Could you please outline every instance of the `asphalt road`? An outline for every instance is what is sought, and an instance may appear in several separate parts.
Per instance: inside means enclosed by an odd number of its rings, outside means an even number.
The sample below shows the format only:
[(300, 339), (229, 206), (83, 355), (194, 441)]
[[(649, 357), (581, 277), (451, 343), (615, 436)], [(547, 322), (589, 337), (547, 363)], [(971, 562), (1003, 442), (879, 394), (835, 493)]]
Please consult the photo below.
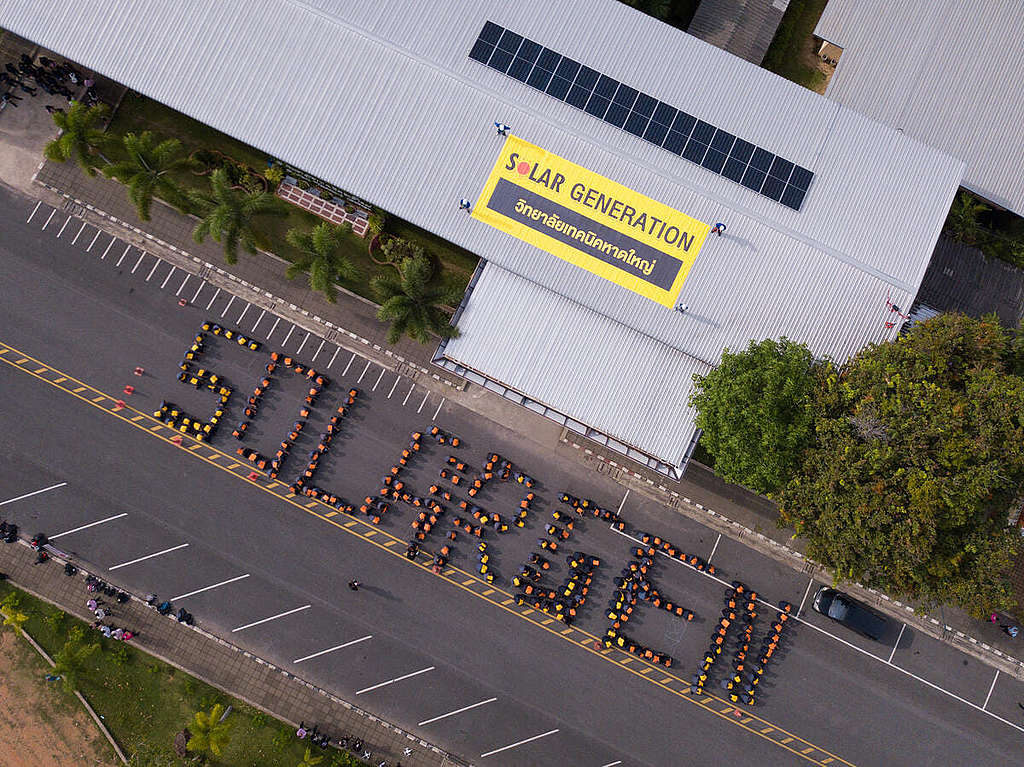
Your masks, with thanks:
[[(592, 766), (689, 764), (1007, 764), (1019, 762), (1024, 685), (896, 622), (881, 643), (862, 639), (812, 612), (803, 599), (816, 588), (802, 575), (610, 481), (515, 433), (516, 424), (495, 424), (453, 405), (416, 382), (292, 326), (65, 214), (0, 190), (0, 263), (4, 271), (0, 342), (111, 395), (132, 383), (131, 406), (146, 415), (166, 397), (198, 416), (213, 410), (215, 400), (175, 381), (180, 357), (207, 316), (267, 342), (266, 350), (255, 354), (216, 337), (201, 362), (236, 388), (223, 429), (209, 448), (192, 453), (149, 432), (149, 419), (134, 424), (44, 382), (3, 353), (0, 374), (0, 513), (27, 531), (59, 535), (54, 544), (109, 572), (112, 580), (139, 593), (155, 592), (187, 607), (206, 628), (478, 764)], [(498, 580), (491, 588), (470, 576), (476, 572), (476, 540), (462, 536), (453, 544), (452, 573), (442, 578), (400, 556), (413, 519), (413, 508), (395, 503), (376, 532), (293, 502), (227, 468), (237, 444), (229, 432), (273, 348), (287, 351), (333, 378), (281, 476), (295, 476), (341, 394), (353, 385), (362, 391), (316, 477), (316, 483), (354, 502), (374, 493), (413, 433), (436, 422), (464, 440), (457, 450), (425, 442), (402, 477), (423, 496), (450, 453), (474, 467), (494, 450), (539, 480), (526, 529), (486, 536)], [(578, 523), (566, 548), (595, 554), (602, 562), (574, 632), (507, 602), (509, 578), (534, 550), (562, 489), (621, 511), (633, 530), (649, 530), (713, 562), (726, 583), (738, 577), (772, 604), (783, 598), (804, 607), (765, 676), (756, 706), (733, 715), (716, 684), (703, 699), (676, 692), (695, 669), (723, 603), (724, 583), (663, 557), (651, 575), (661, 592), (698, 613), (692, 624), (643, 606), (627, 626), (629, 635), (676, 658), (673, 669), (650, 668), (617, 652), (595, 652), (583, 634), (604, 634), (606, 603), (634, 542), (590, 517)], [(302, 406), (303, 381), (279, 371), (244, 443), (271, 454)], [(491, 482), (477, 501), (507, 516), (526, 492), (520, 484)], [(567, 575), (560, 556), (545, 579), (555, 588)], [(764, 606), (756, 630), (763, 635), (770, 612)], [(434, 550), (445, 542), (437, 532), (425, 544)], [(354, 577), (365, 585), (354, 593), (344, 585)]]

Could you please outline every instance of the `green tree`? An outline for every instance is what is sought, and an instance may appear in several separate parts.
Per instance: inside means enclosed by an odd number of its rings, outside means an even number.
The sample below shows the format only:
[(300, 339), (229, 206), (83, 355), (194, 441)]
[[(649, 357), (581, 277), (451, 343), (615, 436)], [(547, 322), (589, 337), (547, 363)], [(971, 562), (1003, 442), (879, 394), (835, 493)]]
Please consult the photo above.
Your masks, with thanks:
[(189, 191), (189, 200), (202, 217), (193, 232), (193, 239), (201, 244), (208, 235), (223, 246), (226, 261), (230, 264), (236, 263), (239, 247), (251, 254), (255, 254), (262, 239), (254, 224), (262, 216), (285, 216), (286, 212), (277, 198), (269, 192), (250, 192), (232, 188), (224, 168), (218, 168), (210, 175), (210, 192)]
[(814, 421), (811, 403), (817, 374), (821, 369), (806, 346), (782, 338), (778, 340), (751, 341), (747, 350), (735, 353), (724, 350), (719, 366), (705, 376), (694, 375), (695, 390), (688, 403), (698, 411), (696, 425), (704, 431), (700, 442), (715, 459), (715, 470), (723, 479), (740, 484), (761, 493), (775, 493), (791, 478), (799, 467), (802, 454), (813, 438)]
[(307, 746), (305, 750), (304, 756), (302, 761), (296, 767), (312, 767), (318, 764), (324, 760), (324, 756), (320, 755), (314, 756), (311, 751), (310, 747)]
[(103, 167), (103, 174), (109, 178), (114, 178), (127, 186), (129, 199), (135, 206), (141, 220), (148, 221), (154, 197), (159, 197), (184, 213), (187, 208), (188, 200), (180, 184), (175, 178), (175, 174), (197, 168), (200, 164), (183, 153), (181, 142), (177, 139), (172, 138), (157, 142), (156, 136), (151, 131), (145, 131), (139, 135), (130, 132), (124, 135), (122, 142), (126, 158)]
[(109, 161), (101, 152), (114, 141), (100, 126), (109, 115), (109, 108), (102, 103), (90, 108), (81, 102), (76, 102), (65, 112), (54, 112), (53, 120), (62, 133), (56, 138), (48, 142), (44, 148), (44, 157), (55, 162), (65, 162), (72, 158), (88, 176), (96, 176), (97, 159), (107, 164)]
[(67, 640), (63, 646), (54, 656), (55, 665), (49, 673), (61, 676), (64, 687), (69, 691), (78, 689), (80, 680), (87, 668), (87, 661), (100, 650), (100, 645), (96, 643), (84, 643), (72, 637)]
[(987, 231), (980, 221), (981, 215), (991, 210), (990, 207), (970, 193), (965, 191), (960, 191), (954, 201), (948, 214), (944, 227), (945, 233), (955, 240), (968, 245), (978, 245), (982, 240), (987, 238)]
[(672, 8), (672, 3), (668, 0), (621, 0), (627, 5), (643, 13), (659, 20), (664, 21), (668, 18)]
[(16, 607), (4, 606), (2, 608), (3, 621), (2, 626), (11, 630), (19, 637), (22, 633), (22, 626), (29, 619), (28, 615)]
[(196, 711), (189, 725), (191, 737), (185, 747), (190, 751), (203, 754), (208, 753), (214, 756), (220, 756), (230, 740), (230, 731), (233, 723), (226, 721), (220, 721), (224, 711), (224, 705), (217, 703), (208, 711)]
[(929, 604), (951, 602), (977, 615), (988, 609), (1004, 609), (1014, 604), (1008, 574), (1019, 545), (1019, 536), (1007, 524), (1007, 514), (1024, 478), (1024, 380), (1006, 369), (1011, 342), (994, 317), (978, 320), (946, 313), (921, 324), (894, 342), (868, 347), (837, 372), (825, 377), (814, 399), (817, 415), (815, 444), (807, 453), (800, 474), (780, 493), (780, 524), (790, 524), (808, 540), (808, 555), (831, 568), (837, 579), (851, 579)]
[(300, 272), (308, 272), (309, 284), (312, 289), (323, 293), (329, 302), (335, 303), (337, 294), (336, 283), (342, 280), (356, 277), (358, 272), (348, 257), (341, 251), (349, 226), (337, 227), (325, 221), (317, 224), (311, 231), (293, 228), (286, 233), (286, 241), (301, 254), (287, 269), (286, 276), (293, 280)]
[(398, 262), (398, 276), (380, 275), (372, 280), (371, 285), (382, 301), (377, 317), (382, 321), (391, 323), (387, 338), (388, 344), (394, 344), (405, 334), (423, 344), (428, 344), (432, 334), (445, 338), (458, 337), (458, 329), (450, 324), (451, 318), (443, 306), (456, 303), (461, 295), (459, 289), (445, 286), (436, 272), (433, 262), (418, 246), (406, 244), (403, 248), (408, 254)]

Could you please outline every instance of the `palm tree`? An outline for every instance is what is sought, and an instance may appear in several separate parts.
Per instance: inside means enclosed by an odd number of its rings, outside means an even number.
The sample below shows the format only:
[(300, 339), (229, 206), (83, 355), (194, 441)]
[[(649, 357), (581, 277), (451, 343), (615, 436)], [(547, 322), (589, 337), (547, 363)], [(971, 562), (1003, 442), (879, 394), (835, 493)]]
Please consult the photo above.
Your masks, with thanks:
[(97, 157), (105, 163), (110, 162), (102, 153), (102, 149), (111, 143), (112, 137), (107, 134), (98, 126), (104, 122), (109, 114), (109, 109), (104, 103), (89, 107), (81, 102), (76, 102), (65, 112), (56, 110), (53, 114), (53, 120), (61, 132), (57, 138), (47, 143), (44, 149), (44, 157), (55, 162), (64, 162), (73, 158), (87, 175), (95, 177)]
[(428, 344), (431, 333), (444, 338), (457, 337), (459, 330), (450, 324), (450, 316), (441, 306), (459, 301), (460, 293), (458, 289), (444, 286), (439, 279), (435, 279), (435, 268), (430, 258), (422, 254), (404, 258), (398, 263), (399, 276), (379, 275), (372, 280), (371, 285), (382, 301), (377, 315), (379, 320), (391, 323), (387, 338), (388, 344), (394, 344), (405, 334), (423, 344)]
[(974, 245), (978, 243), (985, 231), (979, 219), (980, 215), (989, 211), (990, 207), (966, 191), (961, 191), (956, 197), (948, 215), (945, 225), (945, 232), (955, 240), (968, 245)]
[(186, 745), (187, 750), (199, 753), (208, 752), (215, 756), (220, 756), (230, 740), (231, 722), (221, 721), (224, 710), (224, 705), (217, 703), (208, 712), (202, 711), (196, 711), (189, 727), (191, 737)]
[(296, 767), (311, 767), (318, 764), (323, 761), (324, 757), (321, 755), (313, 756), (310, 748), (307, 746), (305, 750), (304, 758)]
[(136, 207), (139, 217), (144, 221), (150, 219), (150, 210), (154, 197), (158, 196), (182, 212), (187, 209), (187, 198), (179, 184), (172, 175), (178, 171), (195, 169), (199, 164), (190, 157), (183, 155), (181, 142), (173, 138), (157, 142), (156, 136), (149, 130), (139, 135), (129, 132), (122, 138), (126, 159), (107, 165), (102, 172), (109, 178), (115, 178), (127, 186), (129, 199)]
[(317, 224), (310, 232), (299, 229), (292, 229), (287, 232), (286, 241), (302, 254), (287, 269), (286, 276), (291, 280), (301, 272), (308, 271), (310, 289), (322, 291), (330, 303), (336, 303), (336, 283), (341, 280), (354, 277), (359, 273), (347, 256), (340, 252), (346, 228), (334, 226), (325, 221)]
[(193, 232), (193, 238), (201, 244), (208, 234), (217, 242), (223, 245), (226, 261), (230, 264), (236, 263), (239, 245), (250, 254), (256, 254), (258, 235), (253, 226), (254, 220), (262, 215), (285, 216), (286, 212), (274, 195), (268, 192), (247, 192), (232, 188), (224, 168), (218, 168), (210, 176), (210, 191), (206, 193), (189, 191), (189, 198), (203, 217)]
[(22, 633), (22, 625), (28, 620), (29, 616), (25, 613), (12, 606), (5, 606), (2, 612), (3, 618), (3, 627), (12, 629), (19, 637)]
[(65, 687), (69, 691), (77, 689), (79, 680), (85, 669), (86, 661), (94, 654), (100, 650), (100, 645), (96, 643), (88, 644), (81, 644), (73, 639), (69, 639), (59, 651), (54, 656), (55, 665), (49, 673), (61, 676)]

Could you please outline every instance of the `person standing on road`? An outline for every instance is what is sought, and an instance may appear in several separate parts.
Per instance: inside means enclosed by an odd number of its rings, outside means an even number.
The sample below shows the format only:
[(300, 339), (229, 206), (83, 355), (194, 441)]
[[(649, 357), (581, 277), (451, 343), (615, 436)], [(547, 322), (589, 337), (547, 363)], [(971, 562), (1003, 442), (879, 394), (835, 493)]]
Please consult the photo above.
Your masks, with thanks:
[(356, 591), (359, 589), (360, 584), (357, 580), (353, 579), (348, 584), (348, 586), (351, 590)]

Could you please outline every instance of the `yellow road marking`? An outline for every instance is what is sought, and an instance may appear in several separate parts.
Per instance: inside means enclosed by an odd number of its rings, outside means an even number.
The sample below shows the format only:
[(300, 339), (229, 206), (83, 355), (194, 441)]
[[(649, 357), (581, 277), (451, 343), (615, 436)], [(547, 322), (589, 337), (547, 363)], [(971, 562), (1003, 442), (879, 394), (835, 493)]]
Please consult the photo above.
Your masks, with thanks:
[(141, 415), (133, 416), (130, 420), (133, 422), (138, 422), (138, 421), (143, 419), (145, 417)]
[(68, 379), (65, 377), (59, 377), (53, 382), (56, 383), (62, 383)]
[(34, 373), (38, 374), (43, 372), (48, 369), (44, 367), (40, 367), (34, 371)]
[(532, 608), (528, 608), (523, 611), (522, 610), (520, 614), (524, 616), (527, 616), (535, 612)]
[(232, 470), (238, 467), (241, 464), (235, 463), (231, 463), (227, 468), (228, 470)]
[(720, 710), (721, 713), (727, 713), (733, 711), (733, 707), (730, 706)]
[(213, 453), (206, 456), (207, 460), (215, 460), (220, 458), (221, 454), (217, 453)]
[(832, 757), (829, 757), (821, 761), (822, 766), (823, 765), (828, 764), (833, 761), (834, 761)]
[(741, 723), (745, 724), (751, 721), (752, 719), (752, 717), (746, 717), (748, 718), (741, 719)]
[(277, 487), (281, 484), (276, 481), (273, 481), (267, 485), (268, 489), (272, 489)]
[(106, 399), (105, 395), (101, 395), (94, 398), (92, 398), (92, 402), (98, 402), (102, 400)]
[(338, 515), (339, 512), (335, 511), (330, 511), (332, 512), (329, 512), (324, 515), (328, 518)]
[[(399, 542), (395, 539), (387, 539), (389, 540), (385, 541), (383, 545), (389, 547)], [(330, 516), (330, 513), (329, 515), (326, 516)]]
[(774, 731), (774, 727), (767, 727), (759, 731), (763, 734), (766, 734)]
[(462, 581), (462, 585), (468, 585), (472, 583), (476, 582), (476, 580), (472, 578), (469, 579), (464, 581)]
[(364, 537), (369, 538), (370, 538), (377, 534), (378, 531), (374, 529), (369, 529), (364, 532)]
[(619, 661), (621, 664), (626, 664), (631, 662), (635, 660), (636, 659), (631, 656), (627, 656), (623, 658)]
[(649, 673), (654, 670), (650, 667), (646, 667), (641, 671), (639, 672), (644, 675), (645, 675)]
[(4, 348), (0, 349), (0, 355), (7, 353), (10, 350), (7, 348)]
[(483, 596), (487, 596), (495, 592), (495, 589), (486, 589), (482, 594)]
[(548, 618), (542, 621), (541, 620), (541, 624), (546, 626), (555, 621), (554, 620), (553, 618)]
[(560, 632), (563, 636), (564, 635), (568, 634), (574, 630), (570, 627), (567, 627), (566, 629)]
[(198, 449), (203, 446), (202, 445), (201, 443), (197, 443), (195, 444), (190, 446), (188, 449), (193, 451)]
[(664, 684), (669, 682), (673, 680), (673, 677), (665, 677), (659, 681), (660, 684)]
[(27, 361), (29, 359), (24, 357), (20, 359), (15, 361), (15, 364), (21, 365)]
[(318, 503), (315, 501), (313, 501), (305, 505), (306, 508), (314, 508), (318, 506)]
[[(802, 756), (809, 761), (817, 763), (823, 763), (818, 759), (807, 756), (809, 752), (816, 750), (829, 756), (829, 761), (838, 761), (849, 767), (853, 767), (852, 764), (818, 747), (811, 746), (803, 751), (784, 745), (798, 739), (794, 736), (781, 740), (776, 740), (759, 732), (756, 728), (745, 725), (725, 713), (734, 711), (736, 707), (730, 706), (720, 712), (708, 709), (711, 713), (763, 738), (776, 745), (780, 745), (793, 754)], [(76, 395), (84, 404), (89, 404), (115, 416), (130, 425), (134, 425), (141, 429), (147, 429), (144, 423), (133, 424), (129, 415), (139, 413), (130, 408), (114, 411), (97, 404), (86, 397), (77, 395), (89, 388), (93, 393), (104, 395), (100, 398), (114, 399), (94, 388), (82, 385), (75, 389), (58, 385), (55, 381), (43, 377), (23, 368), (18, 368), (22, 372), (67, 393)], [(264, 491), (278, 499), (283, 499), (298, 509), (315, 516), (323, 521), (340, 529), (345, 529), (355, 524), (357, 520), (352, 520), (344, 524), (327, 518), (325, 514), (309, 509), (304, 508), (296, 499), (286, 496), (280, 496), (264, 486), (257, 484), (252, 485)], [(697, 700), (682, 690), (678, 690), (645, 676), (647, 681), (660, 687), (665, 691), (696, 704), (711, 702), (726, 702), (711, 696), (703, 699)], [(482, 596), (479, 592), (448, 577), (454, 574), (470, 575), (455, 568), (449, 568), (444, 573), (445, 579), (452, 585), (476, 596)], [(488, 599), (491, 603), (511, 613), (524, 617), (536, 612), (532, 609), (520, 612), (509, 606), (515, 600), (507, 599), (501, 603)], [(626, 665), (634, 660), (630, 655), (621, 659), (615, 658), (608, 658), (616, 663), (624, 670), (642, 677), (644, 672)], [(598, 656), (612, 655), (613, 649), (599, 651), (582, 642), (580, 644), (584, 650)], [(368, 540), (370, 536), (363, 537), (372, 545), (386, 551), (390, 551), (392, 555), (404, 557), (402, 553), (389, 549), (382, 543), (375, 541)], [(183, 447), (172, 441), (172, 437), (179, 436), (172, 431), (169, 437), (166, 433), (157, 435), (163, 442)], [(559, 632), (554, 628), (547, 628), (534, 619), (530, 619), (530, 623), (557, 636)], [(225, 470), (225, 467), (197, 453), (189, 453), (205, 461), (211, 465)], [(163, 425), (158, 422), (153, 426), (148, 428), (152, 432), (163, 430)], [(756, 721), (767, 726), (768, 722), (757, 717), (750, 717), (745, 721)], [(82, 383), (77, 380), (65, 377), (64, 381), (70, 381), (69, 386)], [(21, 364), (0, 357), (0, 361), (6, 362), (10, 365)], [(417, 563), (413, 566), (429, 568), (429, 563)], [(591, 636), (591, 641), (599, 639), (577, 629), (583, 636)], [(240, 465), (236, 463), (226, 467), (229, 470)], [(18, 353), (13, 347), (7, 347), (11, 352)], [(369, 533), (376, 534), (376, 530), (371, 529)], [(808, 741), (800, 739), (804, 745)], [(575, 644), (575, 639), (568, 639)], [(358, 531), (349, 531), (354, 533), (358, 535)], [(785, 730), (777, 730), (782, 734)], [(38, 360), (32, 360), (38, 363), (42, 363)], [(385, 536), (392, 537), (388, 534), (384, 533)], [(473, 579), (475, 583), (479, 579)], [(26, 356), (24, 360), (30, 359)], [(50, 368), (54, 372), (59, 372)]]

